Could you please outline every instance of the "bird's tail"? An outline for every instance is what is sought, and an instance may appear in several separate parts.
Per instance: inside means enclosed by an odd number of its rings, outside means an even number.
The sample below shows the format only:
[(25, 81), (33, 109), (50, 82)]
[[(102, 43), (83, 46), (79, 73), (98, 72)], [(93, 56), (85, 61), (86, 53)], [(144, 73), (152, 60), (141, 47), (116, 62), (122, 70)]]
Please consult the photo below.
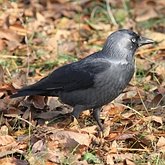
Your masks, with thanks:
[(43, 95), (43, 91), (39, 90), (32, 90), (26, 89), (23, 89), (19, 90), (15, 93), (10, 96), (10, 98), (14, 98), (19, 97), (28, 96), (31, 95), (29, 96), (38, 95)]

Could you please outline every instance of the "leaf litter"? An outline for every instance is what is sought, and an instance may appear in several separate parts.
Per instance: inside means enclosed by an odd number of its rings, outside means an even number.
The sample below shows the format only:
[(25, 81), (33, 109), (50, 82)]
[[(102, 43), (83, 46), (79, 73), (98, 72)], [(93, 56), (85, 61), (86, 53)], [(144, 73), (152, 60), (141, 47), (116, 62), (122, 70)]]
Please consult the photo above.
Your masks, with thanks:
[[(0, 68), (0, 111), (1, 115), (0, 144), (0, 164), (65, 164), (111, 164), (132, 165), (141, 163), (146, 164), (161, 164), (164, 160), (165, 137), (164, 128), (165, 90), (165, 67), (164, 63), (165, 57), (164, 26), (162, 17), (164, 14), (164, 1), (160, 0), (156, 1), (149, 0), (141, 1), (120, 1), (121, 3), (112, 0), (109, 4), (112, 9), (112, 13), (117, 22), (117, 26), (113, 24), (109, 18), (106, 3), (99, 0), (95, 2), (91, 1), (67, 1), (60, 0), (56, 1), (43, 1), (39, 2), (35, 1), (19, 2), (5, 1), (0, 8), (1, 13), (0, 20), (0, 49), (1, 53)], [(101, 114), (101, 119), (105, 127), (104, 137), (99, 137), (96, 124), (90, 116), (90, 111), (85, 112), (81, 115), (76, 127), (72, 126), (69, 113), (73, 110), (71, 107), (61, 104), (57, 98), (40, 96), (10, 99), (9, 95), (25, 85), (34, 83), (46, 75), (54, 69), (64, 64), (72, 62), (84, 57), (89, 54), (99, 50), (107, 35), (120, 27), (128, 27), (140, 32), (143, 32), (146, 37), (152, 38), (158, 43), (154, 46), (149, 46), (141, 49), (137, 52), (136, 59), (137, 66), (135, 75), (127, 89), (113, 102), (103, 107)]]

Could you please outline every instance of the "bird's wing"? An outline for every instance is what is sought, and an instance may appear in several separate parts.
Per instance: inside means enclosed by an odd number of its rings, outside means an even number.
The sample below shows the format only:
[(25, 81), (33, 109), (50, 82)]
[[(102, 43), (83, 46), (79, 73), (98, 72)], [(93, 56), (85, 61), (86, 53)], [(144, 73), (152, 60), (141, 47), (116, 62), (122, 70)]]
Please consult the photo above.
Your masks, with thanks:
[(59, 68), (51, 73), (51, 74), (32, 85), (25, 87), (21, 89), (15, 94), (10, 97), (15, 97), (31, 95), (51, 95), (52, 92), (55, 93), (59, 91), (63, 91), (67, 92), (81, 89), (81, 90), (93, 87), (94, 83), (95, 76), (101, 72), (105, 71), (112, 64), (105, 59), (99, 58), (93, 58), (89, 60), (83, 60), (73, 63), (64, 66)]
[(64, 66), (52, 72), (51, 74), (34, 85), (33, 87), (38, 89), (50, 91), (48, 90), (58, 90), (71, 91), (81, 89), (86, 89), (91, 87), (92, 85), (93, 87), (95, 75), (106, 70), (109, 66), (110, 68), (110, 63), (105, 60), (99, 59), (94, 59), (91, 61), (83, 61), (70, 64)]

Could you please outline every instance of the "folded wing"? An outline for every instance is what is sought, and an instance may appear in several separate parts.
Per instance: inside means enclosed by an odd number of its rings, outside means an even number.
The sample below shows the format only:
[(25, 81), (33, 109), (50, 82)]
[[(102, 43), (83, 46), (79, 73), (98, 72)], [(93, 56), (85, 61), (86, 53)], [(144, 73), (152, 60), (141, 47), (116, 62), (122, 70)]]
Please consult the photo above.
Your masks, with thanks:
[(16, 93), (11, 96), (12, 98), (17, 97), (31, 95), (37, 95), (54, 96), (58, 96), (58, 91), (62, 92), (63, 91), (67, 92), (81, 89), (81, 90), (93, 87), (95, 79), (95, 75), (106, 70), (110, 65), (111, 63), (106, 60), (99, 58), (92, 58), (89, 60), (83, 60), (70, 64), (64, 66), (59, 68), (51, 73), (51, 74), (32, 85), (25, 87), (21, 89)]

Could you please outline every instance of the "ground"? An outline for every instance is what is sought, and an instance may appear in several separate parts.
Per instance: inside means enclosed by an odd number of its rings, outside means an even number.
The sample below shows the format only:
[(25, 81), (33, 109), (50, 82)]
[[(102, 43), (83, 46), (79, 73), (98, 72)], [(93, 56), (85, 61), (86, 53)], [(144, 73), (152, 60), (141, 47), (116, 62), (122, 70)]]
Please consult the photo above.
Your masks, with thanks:
[[(25, 164), (38, 165), (54, 165), (58, 164), (69, 165), (105, 164), (114, 165), (165, 165), (165, 129), (164, 125), (165, 121), (165, 39), (165, 0), (141, 0), (137, 1), (125, 0), (97, 0), (95, 1), (85, 0), (29, 1), (6, 1), (0, 0), (0, 111), (1, 115), (0, 124), (0, 164), (7, 165)], [(89, 110), (82, 113), (77, 123), (71, 123), (71, 117), (67, 114), (72, 111), (72, 108), (59, 102), (58, 98), (37, 96), (33, 97), (24, 97), (12, 99), (9, 96), (21, 87), (34, 83), (50, 73), (54, 69), (66, 64), (83, 58), (88, 55), (101, 49), (104, 42), (108, 35), (114, 31), (123, 28), (132, 29), (140, 34), (156, 41), (154, 45), (151, 45), (140, 48), (136, 53), (136, 73), (128, 86), (125, 90), (116, 100), (109, 104), (104, 106), (101, 114), (101, 118), (105, 129), (102, 136), (99, 134), (97, 125), (91, 116)]]

